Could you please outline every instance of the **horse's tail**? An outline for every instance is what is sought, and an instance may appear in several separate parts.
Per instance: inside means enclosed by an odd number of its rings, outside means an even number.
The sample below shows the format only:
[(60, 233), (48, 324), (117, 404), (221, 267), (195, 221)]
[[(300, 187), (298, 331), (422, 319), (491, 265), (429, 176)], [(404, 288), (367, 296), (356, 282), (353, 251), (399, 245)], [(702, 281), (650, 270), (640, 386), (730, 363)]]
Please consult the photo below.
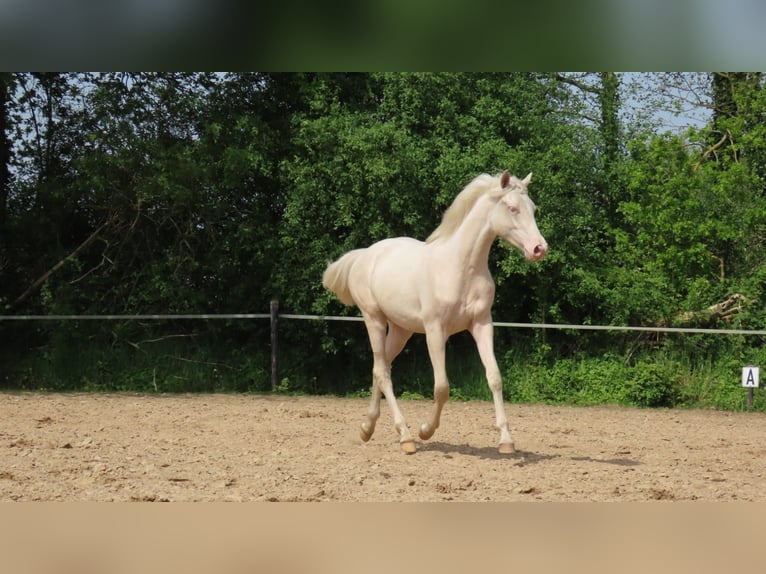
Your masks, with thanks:
[(348, 278), (350, 270), (359, 256), (365, 250), (361, 249), (356, 249), (345, 254), (336, 261), (329, 264), (323, 274), (322, 283), (325, 288), (335, 293), (339, 300), (346, 305), (354, 305), (355, 303), (350, 291), (348, 283)]

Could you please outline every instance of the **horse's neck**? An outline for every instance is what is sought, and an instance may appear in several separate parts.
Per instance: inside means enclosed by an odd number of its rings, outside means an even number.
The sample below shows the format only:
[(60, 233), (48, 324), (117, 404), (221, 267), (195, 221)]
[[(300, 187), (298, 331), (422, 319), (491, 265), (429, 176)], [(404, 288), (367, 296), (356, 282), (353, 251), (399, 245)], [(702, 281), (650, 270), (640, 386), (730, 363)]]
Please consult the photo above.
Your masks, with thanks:
[(489, 224), (489, 215), (494, 205), (488, 198), (479, 200), (466, 216), (464, 220), (455, 232), (445, 243), (445, 247), (458, 255), (450, 259), (465, 269), (487, 269), (489, 251), (496, 236)]

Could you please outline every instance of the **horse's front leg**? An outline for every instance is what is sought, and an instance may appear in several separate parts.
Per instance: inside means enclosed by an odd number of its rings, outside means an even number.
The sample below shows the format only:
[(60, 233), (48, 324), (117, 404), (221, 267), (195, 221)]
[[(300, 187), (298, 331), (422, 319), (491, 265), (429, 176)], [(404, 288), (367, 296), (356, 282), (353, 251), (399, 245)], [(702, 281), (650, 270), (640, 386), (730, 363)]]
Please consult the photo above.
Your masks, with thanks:
[(493, 397), (496, 421), (496, 426), (500, 433), (498, 451), (502, 454), (509, 454), (515, 451), (514, 443), (510, 432), (509, 425), (503, 402), (502, 389), (502, 378), (495, 357), (493, 345), (493, 329), (491, 316), (473, 324), (470, 331), (476, 343), (479, 354), (486, 373), (487, 381)]
[(431, 329), (427, 328), (426, 332), (427, 346), (434, 373), (434, 407), (429, 420), (422, 424), (419, 433), (420, 438), (424, 440), (431, 438), (435, 431), (439, 426), (441, 413), (443, 408), (449, 397), (449, 386), (446, 369), (445, 352), (446, 337), (440, 325)]

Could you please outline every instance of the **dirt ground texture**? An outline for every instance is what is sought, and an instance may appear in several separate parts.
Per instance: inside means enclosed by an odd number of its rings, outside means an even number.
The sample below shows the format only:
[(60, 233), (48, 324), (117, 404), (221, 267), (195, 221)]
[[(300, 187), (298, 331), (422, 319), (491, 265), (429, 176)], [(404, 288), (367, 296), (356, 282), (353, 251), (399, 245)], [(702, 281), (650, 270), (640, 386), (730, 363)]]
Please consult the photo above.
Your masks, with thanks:
[[(369, 400), (348, 398), (235, 395), (177, 395), (0, 393), (0, 501), (587, 501), (766, 500), (763, 484), (766, 473), (766, 419), (763, 414), (689, 410), (647, 410), (619, 407), (572, 407), (506, 404), (517, 449), (515, 455), (497, 455), (493, 408), (490, 402), (448, 402), (439, 428), (431, 441), (417, 441), (418, 451), (412, 455), (402, 454), (385, 402), (374, 437), (364, 444), (357, 433)], [(429, 400), (403, 400), (399, 403), (411, 427), (416, 430), (432, 406)]]

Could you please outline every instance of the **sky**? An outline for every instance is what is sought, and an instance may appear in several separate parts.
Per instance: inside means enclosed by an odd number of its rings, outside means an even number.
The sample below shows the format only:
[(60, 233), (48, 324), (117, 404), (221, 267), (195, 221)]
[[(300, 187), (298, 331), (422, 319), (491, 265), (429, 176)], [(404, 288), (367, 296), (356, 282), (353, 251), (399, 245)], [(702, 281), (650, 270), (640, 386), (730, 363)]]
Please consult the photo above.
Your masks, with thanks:
[(624, 114), (629, 116), (644, 113), (648, 114), (650, 118), (658, 123), (658, 131), (669, 131), (673, 133), (680, 133), (692, 128), (701, 128), (709, 122), (711, 116), (710, 101), (707, 74), (686, 72), (673, 75), (673, 78), (667, 78), (664, 74), (639, 72), (621, 73)]

